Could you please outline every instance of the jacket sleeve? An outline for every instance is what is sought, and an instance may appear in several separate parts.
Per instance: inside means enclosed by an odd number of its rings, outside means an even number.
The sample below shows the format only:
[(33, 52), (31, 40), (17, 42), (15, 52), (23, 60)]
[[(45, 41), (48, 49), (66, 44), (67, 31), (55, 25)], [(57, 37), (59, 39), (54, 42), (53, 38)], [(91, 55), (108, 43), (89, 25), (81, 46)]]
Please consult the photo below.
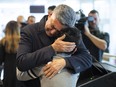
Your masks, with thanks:
[(52, 58), (52, 57), (55, 53), (52, 47), (50, 46), (43, 47), (38, 49), (39, 50), (33, 50), (33, 39), (35, 39), (31, 37), (33, 36), (32, 33), (28, 30), (30, 29), (22, 29), (21, 32), (21, 37), (18, 50), (17, 53), (17, 66), (20, 71), (26, 71), (35, 67), (37, 67), (43, 64), (45, 64), (53, 59)]
[(77, 52), (74, 53), (71, 57), (65, 58), (65, 59), (67, 63), (65, 64), (67, 64), (66, 67), (71, 69), (73, 72), (74, 73), (78, 73), (85, 70), (90, 67), (91, 67), (92, 63), (92, 57), (88, 50), (86, 49), (85, 45), (84, 45), (82, 40), (81, 40), (79, 45), (77, 47)]
[(109, 50), (110, 38), (109, 34), (106, 32), (105, 32), (103, 36), (103, 38), (106, 42), (107, 43), (107, 47), (105, 51), (105, 52), (109, 52)]

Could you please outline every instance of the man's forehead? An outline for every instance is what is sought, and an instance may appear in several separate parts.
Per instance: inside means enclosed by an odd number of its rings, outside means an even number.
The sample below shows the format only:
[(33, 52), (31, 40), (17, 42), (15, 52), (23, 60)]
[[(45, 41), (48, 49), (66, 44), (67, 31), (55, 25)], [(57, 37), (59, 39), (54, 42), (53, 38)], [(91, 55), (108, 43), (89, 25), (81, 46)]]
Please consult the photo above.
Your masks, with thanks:
[(56, 18), (54, 14), (52, 14), (50, 18), (52, 23), (54, 24), (58, 23), (59, 24), (60, 23)]
[(63, 26), (60, 22), (53, 13), (50, 18), (51, 18), (52, 25), (53, 25), (58, 29), (59, 29), (63, 28)]
[(99, 15), (96, 13), (92, 14), (94, 13), (90, 13), (88, 16), (98, 17)]

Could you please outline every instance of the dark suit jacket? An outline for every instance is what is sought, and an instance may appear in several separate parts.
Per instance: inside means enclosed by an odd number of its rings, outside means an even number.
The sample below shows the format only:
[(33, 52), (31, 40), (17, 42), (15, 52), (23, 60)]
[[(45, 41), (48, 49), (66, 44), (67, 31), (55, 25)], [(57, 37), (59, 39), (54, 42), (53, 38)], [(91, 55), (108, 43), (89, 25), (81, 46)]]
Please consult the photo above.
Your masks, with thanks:
[[(41, 65), (45, 64), (50, 61), (52, 60), (52, 58), (55, 54), (55, 52), (51, 46), (52, 42), (50, 41), (50, 37), (47, 36), (45, 32), (45, 30), (42, 25), (41, 27), (41, 23), (42, 22), (31, 25), (26, 26), (25, 28), (21, 30), (21, 40), (19, 44), (19, 48), (17, 54), (17, 65), (19, 69), (19, 70), (24, 71), (28, 70)], [(72, 73), (78, 73), (90, 67), (92, 63), (91, 55), (90, 55), (88, 51), (85, 47), (83, 43), (82, 39), (78, 42), (80, 42), (77, 47), (77, 52), (75, 52), (72, 56), (65, 59), (66, 61), (66, 65), (67, 63), (66, 68), (73, 70), (72, 71)], [(36, 83), (38, 81), (32, 80), (31, 81), (32, 83)], [(40, 87), (38, 86), (36, 85), (36, 87)], [(37, 80), (39, 80), (38, 78)]]

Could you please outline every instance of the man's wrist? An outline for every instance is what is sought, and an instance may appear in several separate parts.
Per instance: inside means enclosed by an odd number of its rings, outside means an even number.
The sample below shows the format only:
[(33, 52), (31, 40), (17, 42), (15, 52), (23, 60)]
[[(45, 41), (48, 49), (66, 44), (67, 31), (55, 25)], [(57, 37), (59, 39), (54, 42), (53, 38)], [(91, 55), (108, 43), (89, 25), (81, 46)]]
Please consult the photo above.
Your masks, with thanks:
[(54, 44), (51, 45), (55, 52), (56, 50)]

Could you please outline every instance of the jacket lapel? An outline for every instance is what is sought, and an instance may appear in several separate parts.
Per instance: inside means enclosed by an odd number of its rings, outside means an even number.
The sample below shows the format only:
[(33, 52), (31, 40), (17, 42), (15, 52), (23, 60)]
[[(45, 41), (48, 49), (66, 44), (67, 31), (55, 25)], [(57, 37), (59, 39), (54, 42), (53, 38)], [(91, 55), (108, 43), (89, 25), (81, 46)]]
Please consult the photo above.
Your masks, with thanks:
[(38, 34), (39, 39), (40, 37), (40, 42), (45, 46), (50, 46), (48, 45), (52, 44), (48, 36), (46, 35), (45, 30), (40, 31)]

